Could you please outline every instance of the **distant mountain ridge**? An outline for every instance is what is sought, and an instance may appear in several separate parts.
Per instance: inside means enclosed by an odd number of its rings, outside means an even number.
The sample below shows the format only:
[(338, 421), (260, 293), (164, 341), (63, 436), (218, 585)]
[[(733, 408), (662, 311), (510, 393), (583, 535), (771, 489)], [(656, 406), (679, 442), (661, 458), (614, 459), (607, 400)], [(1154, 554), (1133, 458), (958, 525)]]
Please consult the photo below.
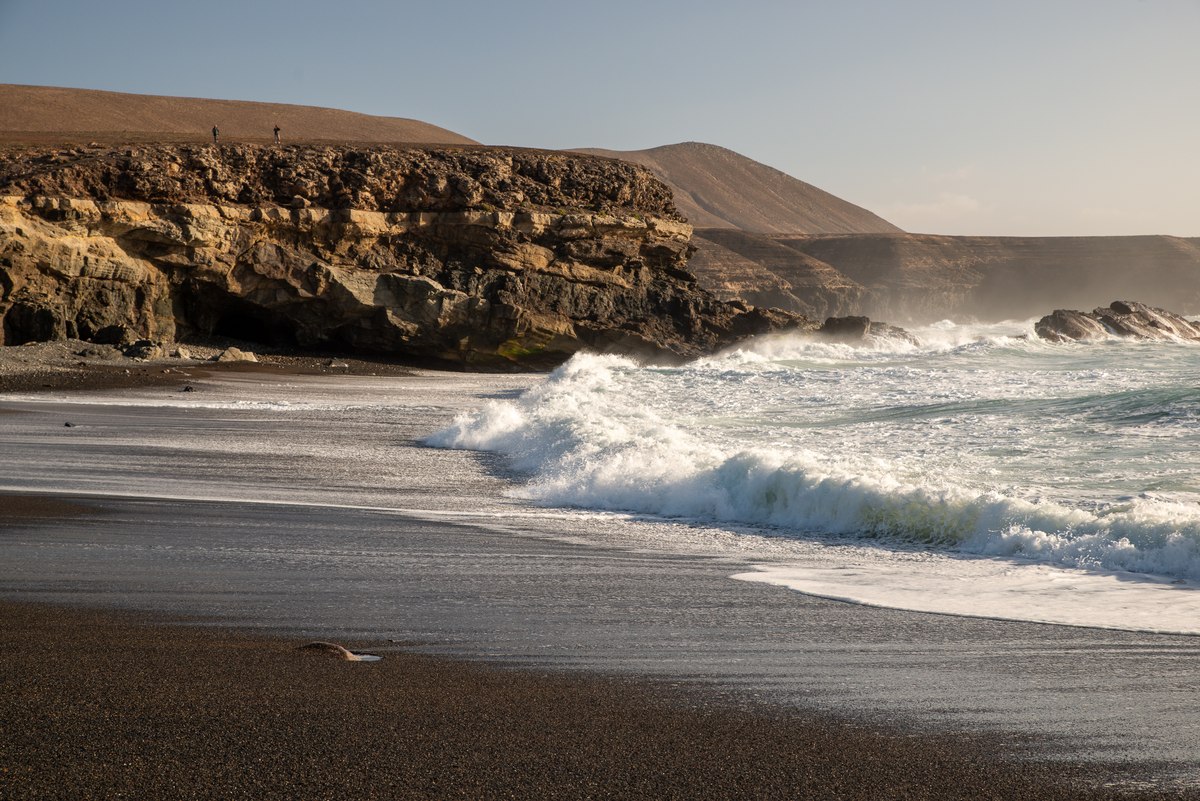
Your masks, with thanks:
[(630, 152), (585, 147), (577, 151), (633, 162), (647, 167), (672, 188), (678, 209), (696, 228), (730, 228), (759, 233), (790, 234), (903, 233), (901, 229), (871, 212), (773, 168), (723, 147), (697, 142), (686, 142)]
[(0, 138), (10, 140), (28, 137), (43, 139), (55, 134), (67, 139), (69, 134), (122, 135), (132, 138), (209, 138), (211, 128), (217, 124), (224, 138), (267, 141), (271, 138), (273, 126), (280, 125), (285, 141), (326, 141), (421, 144), (478, 144), (475, 140), (436, 125), (412, 119), (376, 116), (329, 108), (274, 103), (132, 94), (70, 88), (0, 84)]

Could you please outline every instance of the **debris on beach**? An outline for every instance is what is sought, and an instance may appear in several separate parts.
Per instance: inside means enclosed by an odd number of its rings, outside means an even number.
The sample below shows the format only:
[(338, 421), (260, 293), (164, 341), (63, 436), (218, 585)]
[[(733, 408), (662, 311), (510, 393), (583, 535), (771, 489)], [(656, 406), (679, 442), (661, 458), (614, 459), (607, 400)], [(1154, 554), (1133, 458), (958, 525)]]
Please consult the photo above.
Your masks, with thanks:
[(213, 361), (220, 362), (233, 362), (238, 361), (255, 362), (259, 361), (253, 352), (245, 351), (235, 347), (229, 347), (213, 358)]
[(378, 661), (383, 658), (378, 655), (352, 652), (348, 649), (338, 644), (324, 641), (314, 641), (299, 647), (300, 650), (316, 650), (323, 651), (347, 661)]

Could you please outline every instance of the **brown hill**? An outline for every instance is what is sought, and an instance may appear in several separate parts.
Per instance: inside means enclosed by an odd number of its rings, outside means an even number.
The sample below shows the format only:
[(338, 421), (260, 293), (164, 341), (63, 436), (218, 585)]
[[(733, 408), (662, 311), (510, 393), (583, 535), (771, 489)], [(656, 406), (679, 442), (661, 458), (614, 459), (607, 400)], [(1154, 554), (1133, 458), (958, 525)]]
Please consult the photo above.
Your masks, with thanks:
[(763, 233), (902, 233), (900, 229), (869, 211), (777, 170), (722, 147), (695, 141), (635, 151), (584, 149), (580, 151), (633, 162), (646, 166), (674, 190), (676, 206), (697, 228), (734, 228)]
[(129, 94), (94, 90), (0, 84), (0, 139), (10, 141), (70, 141), (83, 138), (136, 140), (155, 139), (180, 140), (209, 140), (211, 127), (218, 125), (223, 138), (245, 141), (269, 141), (273, 126), (278, 124), (286, 141), (320, 141), (445, 144), (476, 144), (474, 140), (440, 127), (412, 119), (374, 116), (334, 109), (286, 104)]
[(984, 321), (1038, 317), (1055, 308), (1088, 309), (1125, 296), (1187, 314), (1200, 314), (1200, 239), (1161, 236), (1089, 237), (1000, 237), (897, 234), (849, 235), (771, 235), (700, 229), (693, 239), (699, 250), (689, 264), (703, 285), (727, 300), (736, 298), (798, 311), (817, 317), (833, 314), (863, 314), (896, 322), (926, 322), (946, 318), (972, 318)]

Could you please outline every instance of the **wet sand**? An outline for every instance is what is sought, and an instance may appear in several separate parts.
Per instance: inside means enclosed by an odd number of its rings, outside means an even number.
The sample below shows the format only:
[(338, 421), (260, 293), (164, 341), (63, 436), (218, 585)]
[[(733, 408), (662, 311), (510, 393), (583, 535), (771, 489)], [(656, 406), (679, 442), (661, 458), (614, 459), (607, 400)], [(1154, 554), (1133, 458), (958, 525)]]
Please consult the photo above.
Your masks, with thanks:
[(0, 348), (0, 393), (19, 393), (61, 391), (86, 391), (163, 386), (179, 386), (225, 373), (259, 373), (280, 378), (290, 375), (314, 375), (403, 376), (411, 373), (412, 366), (386, 359), (354, 358), (333, 354), (309, 354), (286, 350), (255, 354), (257, 361), (217, 362), (211, 360), (226, 347), (232, 346), (254, 353), (252, 344), (233, 340), (185, 345), (194, 358), (158, 358), (147, 360), (125, 357), (118, 348), (74, 340), (63, 340)]
[(304, 642), (159, 622), (141, 615), (22, 603), (2, 603), (0, 633), (0, 798), (574, 798), (1051, 799), (1116, 797), (1110, 792), (1080, 789), (1095, 776), (1087, 765), (997, 763), (987, 741), (878, 732), (831, 718), (710, 703), (702, 691), (644, 681), (514, 670), (427, 656), (393, 653), (377, 663), (353, 663), (297, 648)]
[(95, 506), (50, 496), (26, 495), (5, 495), (0, 498), (0, 511), (4, 520), (0, 524), (0, 530), (5, 523), (11, 524), (18, 521), (39, 520), (50, 520), (98, 512), (99, 508)]
[[(603, 537), (590, 517), (585, 544), (556, 536), (567, 523), (498, 498), (502, 482), (472, 456), (403, 445), (428, 422), (442, 376), (401, 381), (403, 396), (383, 380), (358, 385), (355, 395), (386, 391), (379, 415), (352, 424), (339, 416), (234, 417), (232, 411), (11, 402), (3, 439), (10, 475), (32, 491), (0, 493), (0, 596), (22, 602), (0, 604), (0, 782), (0, 798), (163, 797), (570, 798), (1108, 798), (1107, 782), (1122, 782), (1128, 798), (1196, 798), (1195, 790), (1137, 791), (1139, 778), (1194, 772), (1188, 730), (1195, 684), (1191, 640), (925, 615), (847, 605), (727, 579), (741, 567), (725, 559), (643, 551)], [(343, 641), (385, 654), (383, 663), (347, 663), (295, 649), (312, 638)], [(274, 398), (276, 391), (244, 376), (200, 386), (197, 397)], [(257, 628), (255, 632), (158, 624), (168, 613)], [(351, 506), (324, 509), (290, 502), (322, 494)], [(245, 500), (185, 500), (176, 491), (219, 497), (247, 487)], [(225, 439), (239, 442), (238, 451), (204, 449)], [(331, 378), (292, 391), (309, 398)], [(87, 612), (102, 605), (154, 612)], [(508, 392), (497, 378), (479, 385)], [(279, 490), (263, 480), (286, 476)], [(122, 487), (148, 495), (122, 498)]]

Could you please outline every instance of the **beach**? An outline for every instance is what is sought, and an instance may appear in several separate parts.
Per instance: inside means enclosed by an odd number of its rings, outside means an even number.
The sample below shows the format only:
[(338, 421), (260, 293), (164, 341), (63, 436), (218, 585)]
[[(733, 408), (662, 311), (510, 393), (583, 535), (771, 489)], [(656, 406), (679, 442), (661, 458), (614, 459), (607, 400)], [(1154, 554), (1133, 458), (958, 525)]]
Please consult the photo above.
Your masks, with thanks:
[(1097, 798), (1110, 796), (1071, 788), (1090, 778), (1086, 766), (1015, 766), (996, 763), (985, 739), (918, 737), (876, 731), (830, 718), (710, 703), (699, 690), (633, 680), (517, 670), (456, 660), (395, 654), (378, 663), (349, 663), (297, 650), (295, 641), (157, 621), (146, 616), (10, 603), (3, 605), (4, 692), (0, 696), (5, 735), (0, 745), (0, 793), (6, 798), (565, 798)]
[[(0, 311), (0, 801), (103, 799), (773, 799), (880, 801), (1200, 798), (1200, 162), (1194, 155), (1200, 113), (1181, 77), (1197, 73), (1200, 3), (908, 4), (295, 4), (62, 4), (0, 3)], [(537, 89), (498, 92), (502, 75)]]
[(193, 345), (182, 350), (184, 358), (161, 356), (149, 359), (127, 357), (121, 348), (76, 340), (63, 340), (0, 348), (0, 393), (43, 393), (49, 391), (95, 390), (157, 386), (184, 386), (189, 379), (227, 372), (248, 371), (268, 375), (406, 375), (410, 369), (391, 360), (354, 357), (338, 354), (321, 356), (305, 355), (273, 348), (262, 354), (254, 354), (251, 344), (238, 342), (254, 356), (254, 360), (218, 362), (214, 359), (226, 349), (224, 345)]
[[(515, 476), (489, 455), (422, 448), (420, 437), (486, 398), (512, 398), (537, 377), (417, 373), (406, 377), (234, 374), (196, 379), (188, 394), (177, 385), (69, 393), (9, 393), (0, 399), (0, 431), (9, 465), (0, 497), (0, 595), (6, 599), (3, 654), (8, 777), (14, 799), (126, 793), (133, 797), (319, 797), (352, 791), (366, 797), (681, 797), (946, 798), (1189, 797), (1197, 773), (1193, 694), (1197, 679), (1194, 638), (915, 613), (849, 604), (729, 578), (766, 558), (731, 532), (715, 532), (681, 521), (632, 519), (580, 510), (539, 510), (508, 491)], [(378, 663), (347, 663), (295, 649), (319, 638), (384, 655)], [(94, 750), (46, 774), (78, 742)], [(405, 724), (419, 708), (421, 726)]]

